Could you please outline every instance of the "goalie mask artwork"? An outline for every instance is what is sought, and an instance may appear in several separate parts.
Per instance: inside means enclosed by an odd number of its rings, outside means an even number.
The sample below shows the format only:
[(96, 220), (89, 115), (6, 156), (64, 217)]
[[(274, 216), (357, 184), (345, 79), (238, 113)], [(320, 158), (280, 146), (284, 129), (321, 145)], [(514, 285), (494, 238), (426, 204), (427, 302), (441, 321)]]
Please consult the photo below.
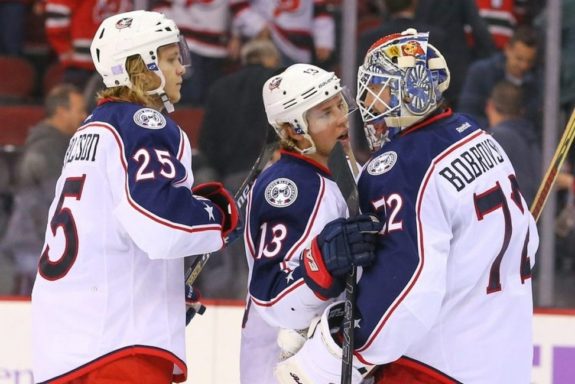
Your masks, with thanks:
[(445, 60), (439, 51), (428, 42), (429, 34), (426, 32), (420, 33), (411, 28), (401, 33), (391, 35), (376, 41), (368, 51), (364, 61), (358, 70), (357, 93), (357, 101), (364, 124), (369, 145), (372, 150), (377, 150), (385, 140), (390, 140), (400, 131), (422, 120), (439, 106), (449, 85), (450, 74)]

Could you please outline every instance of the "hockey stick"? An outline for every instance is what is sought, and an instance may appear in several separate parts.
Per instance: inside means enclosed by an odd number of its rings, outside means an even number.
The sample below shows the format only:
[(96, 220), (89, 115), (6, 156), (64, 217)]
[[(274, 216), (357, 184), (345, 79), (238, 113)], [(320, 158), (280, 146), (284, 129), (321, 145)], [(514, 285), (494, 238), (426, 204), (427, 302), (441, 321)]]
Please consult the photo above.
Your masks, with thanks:
[[(356, 286), (356, 267), (353, 267), (346, 277), (344, 316), (342, 327), (343, 338), (342, 347), (342, 361), (341, 384), (351, 384), (353, 358), (354, 330), (354, 310)], [(351, 171), (343, 148), (340, 142), (337, 142), (328, 159), (328, 166), (336, 183), (347, 203), (350, 217), (357, 216), (359, 212), (358, 192), (354, 176)], [(350, 148), (350, 160), (357, 170), (355, 159)]]
[[(234, 195), (234, 199), (241, 215), (242, 209), (247, 200), (247, 197), (256, 179), (269, 161), (278, 147), (278, 143), (275, 141), (265, 145), (253, 165), (250, 171)], [(195, 281), (210, 257), (211, 253), (206, 253), (196, 257), (186, 272), (185, 277), (186, 284), (192, 285)], [(243, 224), (240, 224), (224, 240), (225, 244), (230, 244), (241, 236), (243, 229)], [(187, 310), (187, 324), (196, 312)], [(196, 313), (202, 314), (206, 308), (200, 307)]]
[(530, 211), (537, 222), (552, 189), (560, 169), (564, 162), (575, 137), (575, 108), (571, 114), (560, 141), (555, 152), (551, 162), (539, 187), (535, 198), (532, 203)]

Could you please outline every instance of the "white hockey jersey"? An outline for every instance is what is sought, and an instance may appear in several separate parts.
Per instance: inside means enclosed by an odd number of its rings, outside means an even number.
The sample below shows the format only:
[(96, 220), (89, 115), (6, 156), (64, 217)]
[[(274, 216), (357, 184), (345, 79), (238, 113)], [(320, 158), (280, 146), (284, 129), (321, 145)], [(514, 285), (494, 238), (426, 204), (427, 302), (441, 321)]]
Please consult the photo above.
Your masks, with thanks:
[(311, 320), (319, 315), (332, 301), (319, 298), (304, 282), (299, 262), (300, 256), (304, 249), (309, 248), (312, 240), (331, 221), (348, 215), (346, 203), (328, 169), (305, 157), (292, 152), (282, 151), (281, 158), (259, 176), (248, 198), (244, 236), (249, 272), (249, 302), (242, 332), (241, 383), (268, 384), (276, 382), (272, 370), (279, 358), (276, 340), (280, 328), (303, 329), (309, 327)]
[(181, 33), (186, 39), (188, 46), (192, 52), (203, 56), (217, 58), (223, 58), (228, 56), (227, 46), (229, 38), (228, 33), (230, 22), (230, 0), (203, 0), (199, 1), (179, 0), (158, 1), (154, 8), (155, 11), (163, 13), (169, 18), (175, 21)]
[(108, 102), (97, 107), (71, 139), (49, 213), (44, 247), (32, 296), (33, 336), (33, 363), (35, 382), (59, 383), (76, 378), (99, 366), (117, 358), (136, 353), (162, 357), (174, 362), (174, 382), (184, 381), (186, 376), (185, 339), (184, 256), (215, 251), (222, 247), (221, 214), (210, 201), (192, 195), (191, 147), (186, 135), (171, 119), (154, 110), (129, 103)]
[(364, 167), (358, 185), (362, 212), (376, 214), (385, 225), (373, 265), (364, 269), (359, 283), (356, 303), (361, 319), (355, 331), (355, 355), (364, 362), (379, 365), (402, 360), (408, 365), (439, 379), (440, 383), (492, 384), (529, 383), (532, 359), (532, 299), (531, 270), (538, 245), (537, 227), (520, 192), (513, 168), (505, 152), (493, 138), (464, 116), (445, 111), (407, 130), (381, 148)]
[(296, 1), (274, 0), (230, 0), (232, 5), (232, 30), (234, 34), (250, 37), (254, 37), (267, 26), (270, 30), (273, 41), (284, 54), (295, 62), (310, 63), (312, 56), (311, 52), (314, 46), (333, 50), (335, 46), (335, 24), (332, 16), (329, 11), (325, 0), (302, 0)]

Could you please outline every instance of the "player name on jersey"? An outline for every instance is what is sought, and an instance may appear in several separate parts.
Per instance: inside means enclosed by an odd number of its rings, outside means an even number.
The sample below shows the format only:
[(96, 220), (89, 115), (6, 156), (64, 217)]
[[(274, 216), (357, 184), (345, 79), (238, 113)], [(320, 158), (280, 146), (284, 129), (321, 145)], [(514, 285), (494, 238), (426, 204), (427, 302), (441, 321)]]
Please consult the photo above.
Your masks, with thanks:
[(457, 157), (451, 161), (449, 165), (440, 170), (439, 174), (449, 181), (452, 186), (455, 187), (458, 192), (462, 190), (479, 176), (493, 168), (505, 160), (501, 155), (496, 145), (491, 138), (487, 138), (469, 149), (463, 152)]
[(67, 164), (73, 161), (95, 161), (95, 158), (98, 145), (100, 139), (99, 134), (93, 133), (86, 134), (82, 134), (74, 136), (71, 140), (65, 155), (64, 163)]

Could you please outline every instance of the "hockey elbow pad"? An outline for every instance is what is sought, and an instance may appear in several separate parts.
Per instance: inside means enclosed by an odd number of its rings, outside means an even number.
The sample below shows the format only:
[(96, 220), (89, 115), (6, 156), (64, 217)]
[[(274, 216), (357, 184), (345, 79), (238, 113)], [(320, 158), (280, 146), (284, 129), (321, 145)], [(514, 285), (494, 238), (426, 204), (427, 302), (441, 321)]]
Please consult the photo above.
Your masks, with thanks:
[(223, 216), (222, 229), (222, 237), (227, 238), (230, 233), (239, 225), (239, 212), (236, 204), (231, 194), (224, 188), (223, 184), (216, 182), (209, 182), (200, 184), (193, 188), (192, 192), (196, 195), (204, 197), (208, 199), (219, 208)]

